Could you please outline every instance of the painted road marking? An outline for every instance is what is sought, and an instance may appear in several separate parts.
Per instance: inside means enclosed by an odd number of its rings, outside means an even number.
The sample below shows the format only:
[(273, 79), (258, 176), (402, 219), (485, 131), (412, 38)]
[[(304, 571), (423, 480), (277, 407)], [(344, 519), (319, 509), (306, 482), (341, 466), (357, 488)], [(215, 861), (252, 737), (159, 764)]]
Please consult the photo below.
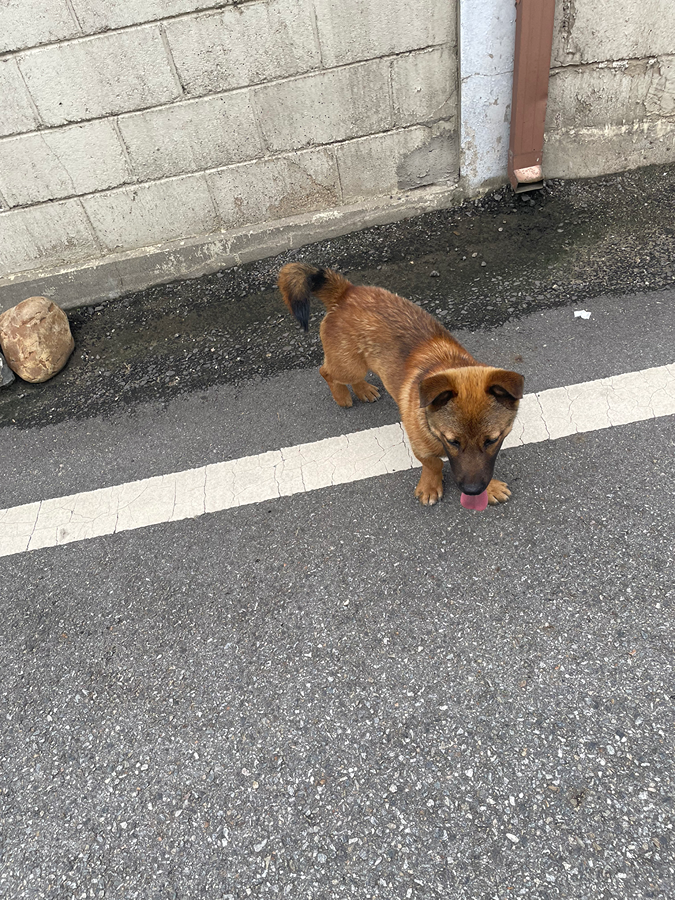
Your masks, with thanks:
[[(29, 503), (0, 511), (0, 557), (179, 520), (413, 468), (421, 465), (412, 453), (402, 426), (398, 423), (251, 456), (63, 497)], [(504, 444), (504, 449), (675, 414), (675, 364), (525, 395), (513, 430)]]

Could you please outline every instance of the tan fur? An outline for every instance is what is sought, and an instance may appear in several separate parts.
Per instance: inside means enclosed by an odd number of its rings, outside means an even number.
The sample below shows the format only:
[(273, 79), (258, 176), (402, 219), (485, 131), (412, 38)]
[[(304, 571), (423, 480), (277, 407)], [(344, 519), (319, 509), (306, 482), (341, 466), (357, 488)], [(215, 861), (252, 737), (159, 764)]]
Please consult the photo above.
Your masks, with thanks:
[[(423, 504), (433, 504), (443, 496), (442, 457), (447, 456), (457, 485), (468, 493), (476, 494), (487, 488), (490, 503), (504, 502), (510, 494), (505, 483), (492, 479), (495, 458), (514, 421), (523, 388), (523, 377), (516, 373), (483, 365), (475, 360), (441, 324), (414, 303), (380, 288), (355, 286), (334, 271), (291, 262), (279, 272), (279, 288), (290, 311), (306, 326), (307, 309), (299, 309), (307, 303), (310, 292), (319, 297), (328, 310), (319, 327), (325, 355), (320, 371), (337, 403), (345, 408), (352, 405), (349, 384), (360, 401), (378, 400), (379, 390), (364, 380), (368, 370), (376, 373), (398, 405), (401, 418), (413, 450), (423, 469), (415, 494)], [(496, 443), (485, 444), (496, 437)]]

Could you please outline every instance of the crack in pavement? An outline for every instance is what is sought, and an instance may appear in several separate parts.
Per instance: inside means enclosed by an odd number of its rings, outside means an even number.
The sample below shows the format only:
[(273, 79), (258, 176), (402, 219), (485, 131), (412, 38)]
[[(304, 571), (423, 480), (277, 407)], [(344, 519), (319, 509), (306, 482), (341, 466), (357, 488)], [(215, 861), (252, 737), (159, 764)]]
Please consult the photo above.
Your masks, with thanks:
[(39, 501), (39, 506), (34, 521), (32, 530), (27, 542), (26, 547), (27, 552), (30, 548), (30, 544), (34, 537), (38, 522), (41, 509), (44, 501)]
[[(547, 439), (551, 441), (551, 436), (546, 420), (539, 393), (534, 395), (537, 401), (539, 407), (540, 415), (541, 420), (547, 435)], [(521, 446), (524, 445), (524, 442), (521, 435)]]

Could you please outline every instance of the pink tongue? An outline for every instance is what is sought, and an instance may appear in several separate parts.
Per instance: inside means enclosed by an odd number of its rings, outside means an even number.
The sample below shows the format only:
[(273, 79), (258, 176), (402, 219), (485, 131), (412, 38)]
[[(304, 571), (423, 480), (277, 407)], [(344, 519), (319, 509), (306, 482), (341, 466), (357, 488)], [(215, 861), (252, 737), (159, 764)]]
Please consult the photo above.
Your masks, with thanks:
[(488, 505), (488, 498), (487, 489), (480, 494), (476, 495), (468, 495), (464, 493), (461, 494), (460, 502), (463, 507), (468, 510), (481, 511), (485, 510)]

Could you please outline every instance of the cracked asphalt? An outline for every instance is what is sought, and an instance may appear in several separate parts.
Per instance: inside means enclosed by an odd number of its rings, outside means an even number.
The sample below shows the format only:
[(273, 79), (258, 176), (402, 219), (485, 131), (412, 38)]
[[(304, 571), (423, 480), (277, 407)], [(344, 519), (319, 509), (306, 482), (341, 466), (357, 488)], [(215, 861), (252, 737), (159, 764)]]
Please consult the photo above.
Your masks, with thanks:
[[(451, 484), (441, 504), (423, 510), (412, 497), (417, 472), (407, 471), (161, 525), (0, 559), (0, 898), (176, 898), (439, 898), (455, 900), (625, 900), (675, 897), (675, 576), (675, 418), (670, 416), (514, 448), (500, 454), (496, 472), (514, 491), (507, 505), (467, 514)], [(285, 256), (241, 271), (160, 288), (92, 310), (70, 312), (79, 349), (66, 370), (42, 388), (17, 382), (0, 394), (3, 508), (395, 423), (398, 413), (391, 399), (339, 409), (316, 371), (318, 309), (308, 339), (281, 316), (270, 278)], [(334, 261), (355, 280), (375, 281), (426, 302), (479, 359), (523, 371), (528, 393), (675, 362), (672, 203), (675, 169), (661, 168), (595, 182), (559, 185), (530, 205), (505, 192), (478, 205), (303, 249), (297, 258)], [(517, 256), (562, 202), (579, 206), (580, 225), (555, 259)], [(544, 225), (538, 248), (557, 253), (558, 228)], [(454, 234), (461, 219), (483, 235), (475, 245)], [(512, 236), (496, 256), (504, 216)]]

